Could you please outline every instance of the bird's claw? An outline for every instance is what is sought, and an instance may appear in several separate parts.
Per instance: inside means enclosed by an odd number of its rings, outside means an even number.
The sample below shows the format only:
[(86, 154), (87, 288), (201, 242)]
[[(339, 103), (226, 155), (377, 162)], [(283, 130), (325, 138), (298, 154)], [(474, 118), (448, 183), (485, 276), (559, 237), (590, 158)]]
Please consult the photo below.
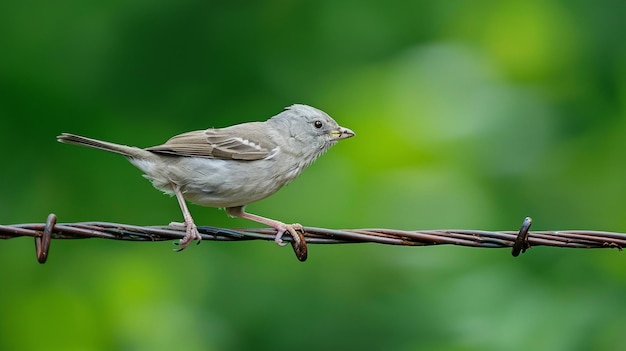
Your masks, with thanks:
[(277, 237), (275, 239), (276, 244), (279, 246), (283, 247), (287, 245), (287, 243), (285, 243), (282, 239), (278, 237), (278, 234)]
[(171, 222), (169, 226), (175, 227), (179, 227), (185, 228), (186, 233), (184, 237), (173, 244), (180, 246), (180, 247), (174, 251), (178, 252), (183, 250), (189, 246), (189, 244), (195, 240), (197, 240), (198, 245), (202, 239), (197, 227), (193, 222), (189, 223)]

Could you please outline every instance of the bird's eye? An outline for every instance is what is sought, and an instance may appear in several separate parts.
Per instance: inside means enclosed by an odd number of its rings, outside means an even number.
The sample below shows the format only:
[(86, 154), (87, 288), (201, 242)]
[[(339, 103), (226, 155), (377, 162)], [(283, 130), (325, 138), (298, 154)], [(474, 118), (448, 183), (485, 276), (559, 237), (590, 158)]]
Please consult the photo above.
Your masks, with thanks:
[(314, 127), (318, 129), (321, 128), (322, 128), (323, 124), (321, 121), (317, 120), (318, 121), (314, 121)]

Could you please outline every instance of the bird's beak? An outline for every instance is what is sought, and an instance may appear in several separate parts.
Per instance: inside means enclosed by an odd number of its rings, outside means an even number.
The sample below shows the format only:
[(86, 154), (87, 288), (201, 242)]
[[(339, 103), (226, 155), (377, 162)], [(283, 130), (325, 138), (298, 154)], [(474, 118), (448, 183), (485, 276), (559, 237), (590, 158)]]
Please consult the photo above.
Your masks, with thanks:
[(331, 138), (333, 140), (337, 140), (346, 139), (355, 136), (355, 134), (352, 130), (342, 127), (338, 127), (337, 129), (330, 132)]

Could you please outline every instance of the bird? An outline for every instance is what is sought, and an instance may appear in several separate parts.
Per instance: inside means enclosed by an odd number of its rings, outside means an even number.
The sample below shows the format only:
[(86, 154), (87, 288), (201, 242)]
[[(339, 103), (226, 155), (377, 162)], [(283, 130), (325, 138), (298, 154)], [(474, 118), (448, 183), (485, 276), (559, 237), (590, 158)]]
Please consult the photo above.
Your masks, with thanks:
[[(194, 240), (201, 241), (201, 236), (186, 203), (189, 202), (208, 207), (224, 208), (229, 217), (241, 217), (276, 229), (275, 242), (281, 246), (287, 245), (281, 239), (286, 231), (293, 237), (292, 243), (304, 240), (295, 232), (304, 230), (300, 223), (286, 224), (280, 221), (246, 212), (244, 206), (268, 197), (299, 176), (301, 172), (339, 141), (356, 135), (352, 130), (339, 126), (335, 120), (322, 110), (303, 104), (295, 104), (263, 122), (258, 121), (238, 124), (227, 127), (193, 131), (173, 136), (163, 144), (146, 148), (133, 147), (99, 140), (64, 132), (56, 138), (61, 143), (80, 145), (124, 155), (133, 165), (140, 169), (155, 188), (167, 194), (175, 196), (182, 212), (184, 222), (171, 222), (170, 226), (184, 227), (186, 235), (177, 243), (182, 251)], [(306, 244), (304, 244), (304, 259), (306, 259)]]

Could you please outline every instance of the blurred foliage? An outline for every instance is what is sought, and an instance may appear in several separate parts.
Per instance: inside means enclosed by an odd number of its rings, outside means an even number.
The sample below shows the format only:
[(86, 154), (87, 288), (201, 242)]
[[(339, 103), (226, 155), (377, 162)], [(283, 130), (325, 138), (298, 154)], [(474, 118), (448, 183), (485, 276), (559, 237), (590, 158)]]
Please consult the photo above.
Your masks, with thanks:
[[(292, 103), (306, 103), (321, 108), (358, 135), (338, 145), (294, 182), (272, 197), (248, 207), (252, 212), (291, 222), (334, 228), (376, 227), (422, 229), (450, 227), (515, 230), (527, 214), (536, 219), (534, 229), (585, 229), (625, 231), (626, 127), (626, 7), (619, 1), (518, 0), (514, 1), (259, 1), (33, 1), (0, 2), (0, 145), (5, 161), (0, 177), (0, 223), (44, 222), (48, 212), (56, 212), (62, 222), (97, 220), (161, 225), (181, 218), (176, 202), (156, 192), (123, 157), (55, 143), (57, 133), (72, 132), (127, 144), (151, 147), (180, 132), (266, 119)], [(268, 242), (230, 243), (205, 242), (182, 253), (170, 253), (171, 243), (130, 243), (99, 240), (53, 241), (48, 264), (36, 265), (31, 239), (1, 241), (0, 349), (13, 350), (312, 350), (316, 349), (455, 350), (615, 350), (621, 342), (626, 320), (624, 255), (615, 250), (566, 250), (536, 248), (514, 260), (508, 250), (486, 250), (452, 247), (405, 248), (370, 245), (311, 246), (308, 263), (298, 264), (291, 251)], [(224, 226), (250, 226), (254, 223), (227, 218), (223, 211), (191, 206), (197, 223)]]

